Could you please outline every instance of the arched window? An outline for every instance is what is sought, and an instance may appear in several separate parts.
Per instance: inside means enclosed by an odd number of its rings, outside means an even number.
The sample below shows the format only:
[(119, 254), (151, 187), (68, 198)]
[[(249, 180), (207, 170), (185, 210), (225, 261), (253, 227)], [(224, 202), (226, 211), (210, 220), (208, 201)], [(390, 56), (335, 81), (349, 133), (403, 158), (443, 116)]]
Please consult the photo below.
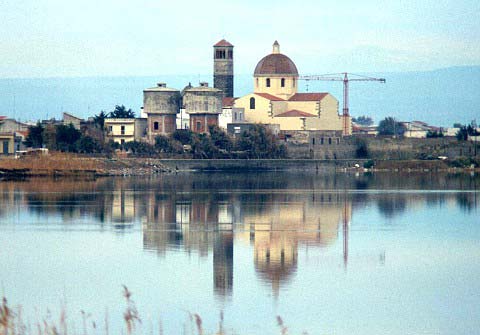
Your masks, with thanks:
[(285, 87), (285, 78), (281, 78), (281, 87)]
[(154, 130), (158, 130), (159, 128), (159, 122), (154, 122)]
[(256, 87), (260, 86), (259, 85), (259, 80), (260, 79), (256, 78)]
[(252, 97), (250, 99), (250, 109), (255, 109), (255, 99), (256, 98)]
[(293, 87), (295, 87), (295, 78), (293, 78), (292, 83)]
[(270, 87), (270, 78), (266, 78), (266, 87)]

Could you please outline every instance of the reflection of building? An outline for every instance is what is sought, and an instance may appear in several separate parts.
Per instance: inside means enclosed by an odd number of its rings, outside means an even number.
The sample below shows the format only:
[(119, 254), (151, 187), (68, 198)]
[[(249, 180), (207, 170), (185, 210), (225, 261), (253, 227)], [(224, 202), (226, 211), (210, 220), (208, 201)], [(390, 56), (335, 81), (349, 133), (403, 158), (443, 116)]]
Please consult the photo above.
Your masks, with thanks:
[(242, 208), (245, 239), (252, 241), (254, 246), (254, 258), (255, 268), (262, 279), (272, 285), (273, 293), (277, 295), (282, 284), (288, 281), (297, 269), (297, 263), (298, 247), (303, 244), (310, 245), (328, 246), (336, 241), (338, 237), (339, 227), (345, 222), (349, 222), (351, 218), (351, 203), (341, 194), (330, 193), (314, 195), (310, 198), (301, 195), (287, 194), (270, 195), (260, 194), (255, 195), (261, 200), (251, 202), (250, 206)]
[(220, 296), (226, 296), (231, 294), (233, 287), (233, 266), (234, 236), (239, 237), (238, 241), (248, 241), (253, 243), (255, 269), (262, 280), (271, 284), (273, 291), (277, 295), (282, 284), (288, 281), (296, 271), (299, 246), (306, 245), (328, 246), (337, 240), (340, 228), (344, 222), (350, 221), (351, 211), (351, 204), (341, 193), (333, 193), (306, 195), (289, 193), (285, 194), (257, 193), (243, 194), (240, 201), (234, 194), (221, 199), (206, 193), (173, 193), (150, 194), (147, 203), (148, 211), (144, 225), (144, 248), (163, 254), (170, 248), (181, 248), (188, 252), (196, 253), (203, 258), (213, 251), (214, 290)]
[(125, 190), (122, 189), (114, 193), (113, 197), (112, 206), (112, 224), (125, 224), (129, 225), (134, 223), (135, 219), (135, 199), (133, 191)]
[(213, 260), (214, 290), (220, 296), (227, 296), (232, 293), (233, 285), (233, 231), (221, 231), (217, 233), (214, 244)]

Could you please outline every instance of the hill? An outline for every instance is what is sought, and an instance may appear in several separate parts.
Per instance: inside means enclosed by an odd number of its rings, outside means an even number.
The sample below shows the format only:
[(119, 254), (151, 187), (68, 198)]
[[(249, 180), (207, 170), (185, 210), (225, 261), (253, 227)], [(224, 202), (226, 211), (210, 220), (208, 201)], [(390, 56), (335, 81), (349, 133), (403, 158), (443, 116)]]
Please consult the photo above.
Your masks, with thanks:
[[(480, 100), (480, 66), (446, 68), (433, 71), (365, 74), (373, 76), (386, 78), (386, 85), (375, 82), (359, 82), (351, 83), (350, 96), (350, 112), (352, 116), (369, 115), (377, 122), (389, 115), (399, 120), (421, 120), (433, 125), (450, 126), (455, 122), (467, 123), (480, 116), (479, 110)], [(0, 79), (0, 114), (16, 118), (22, 121), (52, 118), (60, 118), (64, 111), (84, 118), (97, 114), (102, 110), (111, 111), (116, 104), (122, 104), (134, 110), (138, 115), (143, 102), (142, 90), (156, 85), (159, 81), (167, 83), (169, 87), (181, 89), (190, 82), (194, 85), (201, 81), (213, 82), (211, 75), (192, 75), (166, 76), (159, 75), (144, 77), (95, 77), (71, 78)], [(340, 100), (340, 110), (342, 105), (342, 84), (338, 82), (308, 82), (300, 82), (300, 91), (329, 91)], [(241, 74), (235, 76), (235, 93), (238, 97), (252, 91), (253, 81), (251, 74)]]

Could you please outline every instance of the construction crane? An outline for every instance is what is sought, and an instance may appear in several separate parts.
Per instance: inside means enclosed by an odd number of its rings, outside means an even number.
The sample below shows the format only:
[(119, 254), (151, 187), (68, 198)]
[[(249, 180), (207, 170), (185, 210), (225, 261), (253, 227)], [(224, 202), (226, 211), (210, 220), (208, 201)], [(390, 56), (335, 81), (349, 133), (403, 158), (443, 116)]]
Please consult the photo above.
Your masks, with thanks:
[[(342, 73), (337, 73), (318, 75), (314, 75), (300, 76), (299, 79), (309, 81), (343, 81), (343, 131), (344, 135), (348, 135), (350, 130), (348, 122), (349, 112), (349, 81), (377, 81), (381, 83), (385, 83), (387, 81), (383, 78), (376, 78), (344, 72)], [(349, 76), (354, 76), (354, 78), (349, 78)]]

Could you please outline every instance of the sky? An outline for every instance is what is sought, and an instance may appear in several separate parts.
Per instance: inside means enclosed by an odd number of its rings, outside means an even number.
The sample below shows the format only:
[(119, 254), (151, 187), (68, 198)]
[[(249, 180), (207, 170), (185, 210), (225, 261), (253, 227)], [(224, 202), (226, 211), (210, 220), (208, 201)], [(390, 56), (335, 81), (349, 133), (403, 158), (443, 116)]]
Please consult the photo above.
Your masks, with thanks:
[(0, 78), (72, 77), (212, 73), (212, 46), (223, 37), (235, 45), (235, 73), (252, 74), (257, 61), (271, 52), (271, 46), (276, 39), (280, 42), (282, 52), (294, 60), (301, 74), (318, 74), (334, 72), (381, 72), (429, 70), (453, 66), (480, 65), (480, 0), (448, 1), (444, 0), (392, 1), (371, 0), (341, 1), (309, 0), (305, 1), (261, 0), (224, 1), (212, 0), (197, 1), (127, 0), (0, 0)]

